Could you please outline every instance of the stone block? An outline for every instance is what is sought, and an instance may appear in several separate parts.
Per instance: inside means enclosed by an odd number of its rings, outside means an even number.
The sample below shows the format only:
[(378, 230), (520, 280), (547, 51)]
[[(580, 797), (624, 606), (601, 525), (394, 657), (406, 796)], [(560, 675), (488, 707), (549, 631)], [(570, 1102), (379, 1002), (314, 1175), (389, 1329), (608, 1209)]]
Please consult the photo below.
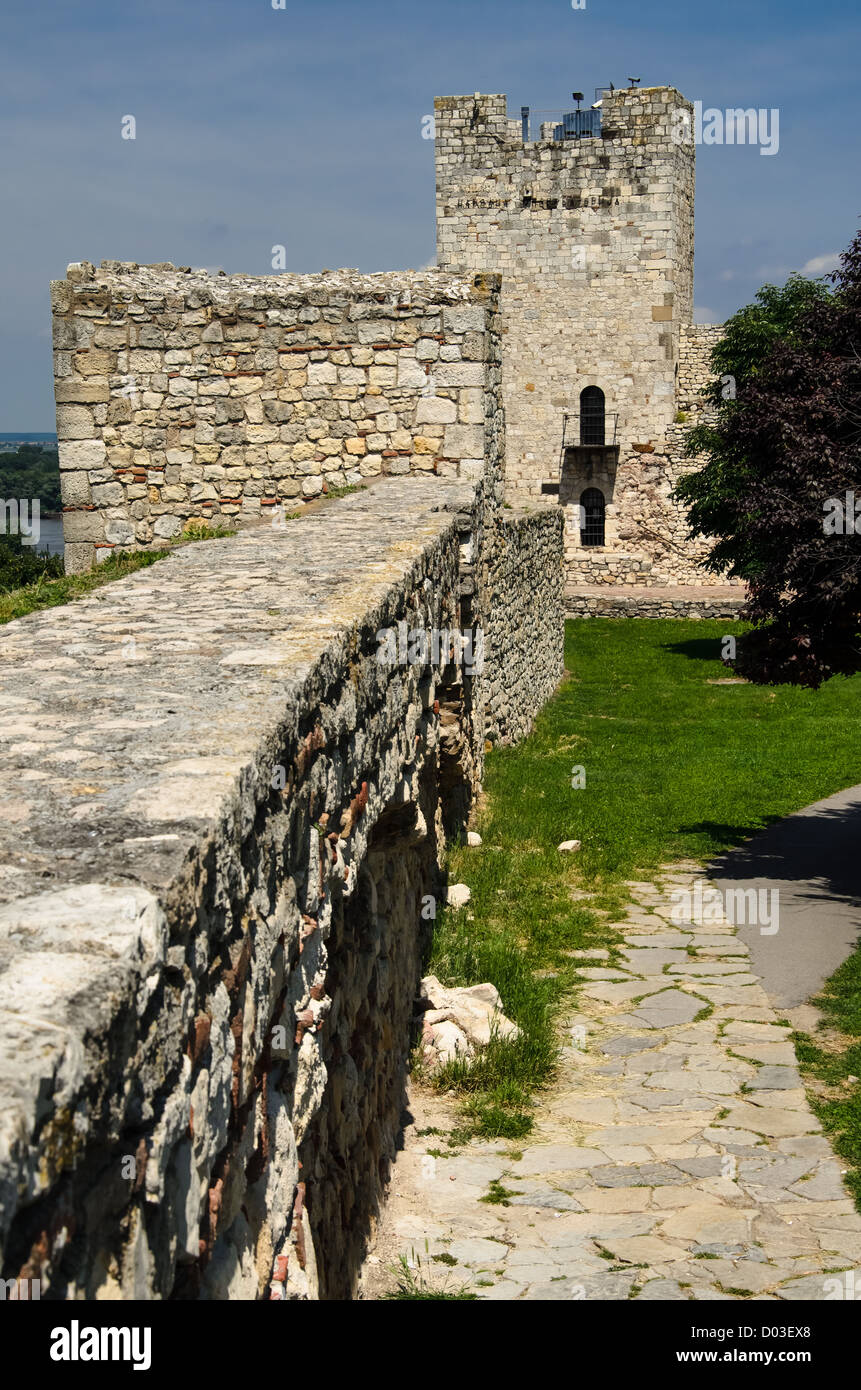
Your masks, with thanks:
[(87, 506), (92, 502), (91, 490), (88, 476), (86, 471), (63, 471), (60, 476), (62, 502), (64, 506), (72, 507)]
[(418, 401), (416, 409), (416, 424), (423, 424), (427, 423), (442, 424), (454, 423), (457, 419), (458, 409), (454, 401), (443, 397), (421, 397)]
[(436, 365), (433, 372), (434, 382), (440, 387), (482, 387), (485, 383), (486, 368), (483, 363), (471, 362), (461, 362), (459, 363), (441, 363)]
[(135, 539), (134, 528), (130, 521), (119, 519), (112, 519), (107, 522), (104, 529), (105, 539), (113, 544), (120, 545), (126, 545), (133, 544)]
[(74, 359), (75, 371), (82, 376), (107, 376), (116, 370), (116, 354), (108, 350), (91, 348), (76, 353)]
[(67, 544), (77, 542), (94, 542), (103, 540), (105, 536), (105, 524), (103, 519), (97, 511), (82, 510), (78, 511), (63, 512), (63, 526), (64, 538)]
[(55, 398), (58, 403), (80, 403), (85, 404), (107, 402), (110, 398), (110, 389), (106, 381), (85, 381), (73, 378), (68, 378), (55, 381)]
[(58, 440), (93, 440), (95, 433), (95, 425), (92, 411), (84, 405), (69, 405), (57, 404), (56, 416)]
[(485, 441), (483, 427), (476, 425), (458, 425), (447, 425), (444, 437), (443, 452), (449, 458), (474, 458), (483, 454)]
[(125, 493), (122, 484), (118, 482), (111, 482), (94, 486), (92, 490), (92, 501), (97, 506), (121, 506), (125, 500)]
[(105, 461), (107, 450), (101, 439), (82, 438), (76, 439), (61, 439), (58, 444), (59, 466), (61, 470), (79, 470), (96, 468)]
[(66, 541), (64, 553), (64, 565), (66, 574), (86, 573), (93, 568), (95, 556), (95, 548), (93, 544), (73, 542), (66, 535)]
[(174, 538), (180, 535), (182, 530), (182, 524), (180, 518), (169, 515), (164, 515), (157, 518), (154, 524), (153, 529), (154, 535), (161, 538), (169, 539)]

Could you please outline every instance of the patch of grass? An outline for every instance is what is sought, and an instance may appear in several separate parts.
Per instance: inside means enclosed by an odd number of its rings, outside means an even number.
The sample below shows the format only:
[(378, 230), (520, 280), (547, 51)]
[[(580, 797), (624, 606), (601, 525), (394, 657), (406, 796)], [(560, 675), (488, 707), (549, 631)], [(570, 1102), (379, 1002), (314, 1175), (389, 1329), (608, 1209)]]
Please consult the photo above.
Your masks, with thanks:
[[(521, 1027), (521, 1036), (511, 1041), (495, 1037), (470, 1066), (460, 1060), (451, 1061), (429, 1080), (440, 1091), (453, 1090), (464, 1099), (464, 1125), (457, 1131), (461, 1143), (472, 1137), (522, 1139), (533, 1129), (532, 1097), (551, 1081), (559, 1052), (555, 1025), (556, 1010), (576, 979), (576, 964), (563, 953), (573, 947), (607, 944), (597, 913), (573, 903), (569, 894), (575, 876), (569, 864), (555, 882), (542, 868), (539, 855), (522, 850), (515, 865), (499, 852), (454, 847), (450, 850), (449, 873), (454, 882), (468, 877), (473, 890), (470, 912), (443, 910), (437, 918), (428, 970), (452, 987), (491, 980), (499, 990), (506, 1015)], [(553, 968), (553, 975), (535, 974), (544, 966)]]
[(471, 1121), (471, 1132), (473, 1137), (518, 1139), (523, 1137), (530, 1132), (533, 1126), (532, 1116), (516, 1109), (507, 1109), (502, 1105), (485, 1103), (479, 1099), (469, 1098), (464, 1107), (464, 1111)]
[(822, 993), (812, 1001), (824, 1015), (819, 1038), (797, 1033), (793, 1037), (801, 1070), (809, 1084), (809, 1096), (813, 1110), (829, 1137), (836, 1152), (845, 1162), (848, 1170), (843, 1180), (861, 1212), (861, 949), (857, 949), (827, 982)]
[(326, 492), (322, 496), (322, 500), (337, 499), (342, 498), (354, 493), (365, 490), (365, 485), (361, 484), (349, 484), (340, 486), (329, 486)]
[(486, 1204), (510, 1206), (510, 1198), (517, 1195), (516, 1191), (505, 1189), (498, 1179), (491, 1181), (488, 1193), (478, 1200)]
[(234, 529), (220, 526), (212, 526), (202, 523), (194, 523), (185, 527), (181, 536), (173, 544), (171, 548), (190, 542), (213, 539), (232, 537), (238, 534)]
[[(438, 916), (428, 969), (449, 986), (491, 981), (499, 988), (505, 1013), (523, 1029), (515, 1043), (493, 1042), (471, 1068), (452, 1062), (432, 1083), (461, 1096), (466, 1105), (465, 1136), (509, 1137), (530, 1118), (532, 1098), (553, 1079), (557, 1055), (556, 1019), (561, 1002), (575, 995), (577, 967), (568, 954), (571, 950), (619, 945), (606, 923), (623, 919), (630, 900), (626, 879), (654, 880), (660, 865), (688, 858), (701, 863), (744, 841), (768, 824), (861, 779), (861, 743), (855, 737), (861, 677), (836, 677), (819, 690), (708, 685), (727, 673), (720, 657), (723, 636), (745, 632), (742, 622), (585, 618), (566, 624), (566, 664), (570, 674), (537, 719), (532, 735), (516, 747), (495, 748), (487, 756), (484, 799), (477, 825), (483, 845), (449, 850), (449, 880), (467, 882), (472, 892), (469, 913), (445, 910)], [(559, 854), (557, 844), (572, 837), (583, 841), (578, 854)], [(571, 788), (572, 763), (586, 768), (586, 787)], [(709, 1017), (714, 1007), (707, 1002), (696, 1018)]]
[(446, 1141), (450, 1149), (459, 1149), (472, 1138), (474, 1132), (472, 1128), (468, 1126), (457, 1126), (448, 1134)]
[(382, 1301), (475, 1301), (479, 1296), (462, 1285), (452, 1289), (429, 1287), (421, 1270), (421, 1260), (417, 1261), (417, 1271), (411, 1268), (405, 1255), (401, 1255), (397, 1266), (393, 1267), (392, 1271), (397, 1277), (397, 1286), (395, 1290), (382, 1295)]

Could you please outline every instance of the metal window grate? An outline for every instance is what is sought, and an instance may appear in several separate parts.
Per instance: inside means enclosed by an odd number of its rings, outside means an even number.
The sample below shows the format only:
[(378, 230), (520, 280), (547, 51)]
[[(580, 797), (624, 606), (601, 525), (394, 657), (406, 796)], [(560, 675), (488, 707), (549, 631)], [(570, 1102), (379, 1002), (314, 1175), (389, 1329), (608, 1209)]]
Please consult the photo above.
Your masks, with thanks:
[(580, 393), (580, 445), (596, 445), (603, 446), (605, 442), (605, 399), (603, 391), (597, 387), (587, 387)]
[(594, 488), (584, 490), (580, 500), (581, 512), (581, 544), (586, 547), (604, 546), (605, 542), (605, 500), (601, 490)]

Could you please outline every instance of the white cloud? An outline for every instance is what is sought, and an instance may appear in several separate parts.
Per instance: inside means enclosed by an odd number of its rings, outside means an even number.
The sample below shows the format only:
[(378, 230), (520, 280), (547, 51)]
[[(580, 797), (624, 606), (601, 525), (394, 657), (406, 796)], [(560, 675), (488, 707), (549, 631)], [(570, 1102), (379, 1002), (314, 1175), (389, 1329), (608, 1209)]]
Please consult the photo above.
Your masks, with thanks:
[(722, 321), (715, 315), (714, 311), (704, 306), (695, 306), (693, 310), (693, 320), (695, 324), (711, 324)]
[(812, 258), (807, 261), (802, 268), (802, 274), (815, 276), (828, 273), (838, 268), (839, 262), (839, 253), (835, 252)]

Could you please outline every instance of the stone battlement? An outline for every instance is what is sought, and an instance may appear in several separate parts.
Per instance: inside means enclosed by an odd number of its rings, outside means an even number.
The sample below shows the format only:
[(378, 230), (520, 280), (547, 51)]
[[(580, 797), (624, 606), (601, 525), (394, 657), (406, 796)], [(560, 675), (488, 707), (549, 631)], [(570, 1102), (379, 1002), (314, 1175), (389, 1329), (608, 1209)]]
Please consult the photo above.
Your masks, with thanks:
[[(237, 307), (272, 308), (272, 299), (278, 306), (293, 294), (303, 301), (307, 293), (323, 293), (321, 304), (328, 303), (332, 295), (344, 294), (351, 299), (382, 298), (378, 302), (394, 300), (408, 307), (411, 298), (426, 305), (440, 301), (457, 303), (471, 298), (475, 287), (460, 276), (443, 274), (434, 269), (419, 271), (411, 270), (364, 273), (352, 268), (301, 274), (285, 272), (264, 276), (220, 272), (176, 266), (168, 262), (148, 264), (103, 260), (98, 267), (88, 262), (70, 263), (65, 280), (71, 284), (107, 289), (117, 288), (117, 281), (123, 280), (134, 297), (157, 300), (169, 296), (185, 296), (196, 291), (202, 295), (201, 304), (192, 304), (192, 308), (211, 303), (232, 304)], [(257, 296), (257, 303), (245, 302), (249, 297)]]

